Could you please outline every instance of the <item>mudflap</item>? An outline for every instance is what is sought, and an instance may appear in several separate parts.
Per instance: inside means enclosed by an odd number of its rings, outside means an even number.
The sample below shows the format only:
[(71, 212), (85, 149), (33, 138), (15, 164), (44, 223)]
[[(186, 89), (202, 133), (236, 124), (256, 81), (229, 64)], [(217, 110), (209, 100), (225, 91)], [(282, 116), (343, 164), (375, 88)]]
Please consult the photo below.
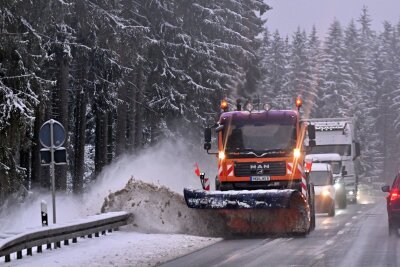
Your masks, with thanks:
[(279, 190), (229, 191), (214, 191), (208, 192), (200, 190), (184, 189), (184, 196), (187, 204), (190, 208), (205, 209), (215, 209), (224, 218), (227, 229), (230, 233), (239, 234), (306, 234), (309, 232), (311, 219), (310, 208), (307, 201), (299, 191), (292, 189)]

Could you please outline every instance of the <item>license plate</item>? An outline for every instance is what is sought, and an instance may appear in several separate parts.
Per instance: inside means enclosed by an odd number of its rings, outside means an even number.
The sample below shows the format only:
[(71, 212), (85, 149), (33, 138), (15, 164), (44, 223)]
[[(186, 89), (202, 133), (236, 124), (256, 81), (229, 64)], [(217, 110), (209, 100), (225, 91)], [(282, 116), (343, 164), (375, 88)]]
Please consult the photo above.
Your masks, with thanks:
[(270, 176), (251, 176), (250, 179), (251, 177), (251, 181), (270, 181)]

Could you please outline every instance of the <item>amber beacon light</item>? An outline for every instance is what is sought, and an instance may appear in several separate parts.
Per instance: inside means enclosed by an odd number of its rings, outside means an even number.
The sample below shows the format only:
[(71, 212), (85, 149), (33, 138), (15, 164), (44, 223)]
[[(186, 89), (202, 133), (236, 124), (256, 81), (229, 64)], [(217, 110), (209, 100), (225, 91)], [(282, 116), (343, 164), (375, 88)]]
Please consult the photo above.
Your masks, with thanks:
[(299, 96), (298, 96), (295, 103), (296, 103), (296, 106), (299, 110), (302, 106), (303, 102), (301, 97)]
[(228, 109), (228, 102), (226, 100), (222, 100), (220, 106), (220, 107), (225, 113)]

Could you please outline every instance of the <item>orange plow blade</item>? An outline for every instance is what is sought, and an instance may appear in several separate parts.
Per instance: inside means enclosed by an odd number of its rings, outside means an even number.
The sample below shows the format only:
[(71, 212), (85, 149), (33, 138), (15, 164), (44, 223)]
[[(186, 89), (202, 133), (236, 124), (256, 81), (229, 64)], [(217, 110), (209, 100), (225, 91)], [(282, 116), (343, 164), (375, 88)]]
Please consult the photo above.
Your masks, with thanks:
[(219, 191), (209, 192), (198, 190), (185, 189), (184, 194), (187, 205), (192, 208), (203, 209), (217, 209), (224, 219), (228, 232), (239, 234), (281, 234), (290, 233), (305, 234), (309, 232), (311, 219), (309, 205), (303, 196), (299, 191), (291, 189), (280, 190), (228, 191)]

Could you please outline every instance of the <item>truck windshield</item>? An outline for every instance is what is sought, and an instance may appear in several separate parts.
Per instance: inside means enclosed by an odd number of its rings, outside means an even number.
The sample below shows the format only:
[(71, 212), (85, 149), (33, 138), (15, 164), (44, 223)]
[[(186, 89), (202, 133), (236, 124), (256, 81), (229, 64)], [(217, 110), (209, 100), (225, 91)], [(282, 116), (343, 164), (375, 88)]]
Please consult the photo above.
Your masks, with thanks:
[(319, 186), (328, 185), (332, 184), (330, 174), (329, 176), (329, 172), (325, 171), (312, 171), (310, 174), (310, 182), (314, 184), (315, 186)]
[(341, 161), (323, 161), (323, 163), (329, 163), (331, 165), (333, 174), (340, 174), (341, 172)]
[(311, 148), (311, 152), (309, 153), (315, 154), (319, 154), (336, 153), (342, 156), (351, 156), (351, 145), (344, 144), (342, 145), (318, 145), (317, 143), (317, 146)]
[(292, 149), (296, 143), (296, 129), (294, 124), (281, 124), (275, 121), (276, 122), (261, 122), (255, 123), (249, 122), (237, 124), (232, 123), (230, 126), (225, 129), (225, 136), (227, 136), (226, 143), (226, 151), (229, 152), (252, 151), (256, 151), (287, 150)]

